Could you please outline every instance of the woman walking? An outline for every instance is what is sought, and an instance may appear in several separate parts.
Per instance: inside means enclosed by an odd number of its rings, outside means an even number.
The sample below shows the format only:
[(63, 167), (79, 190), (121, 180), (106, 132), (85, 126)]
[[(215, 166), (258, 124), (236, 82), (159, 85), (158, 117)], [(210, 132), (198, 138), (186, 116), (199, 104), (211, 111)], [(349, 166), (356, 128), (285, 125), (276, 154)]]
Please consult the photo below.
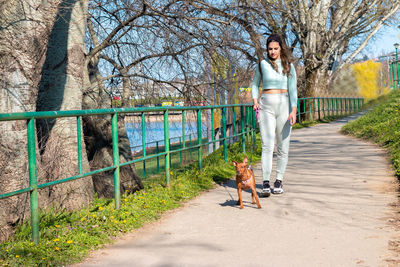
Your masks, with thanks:
[[(271, 34), (267, 40), (268, 59), (260, 59), (259, 65), (256, 69), (252, 85), (252, 96), (254, 104), (254, 110), (259, 109), (259, 121), (262, 144), (262, 166), (263, 186), (261, 196), (269, 196), (271, 192), (275, 194), (279, 194), (283, 193), (283, 188), (282, 183), (288, 159), (290, 136), (292, 125), (296, 122), (297, 104), (297, 81), (295, 69), (293, 65), (290, 61), (287, 49), (280, 36), (276, 34)], [(274, 187), (271, 191), (270, 182), (274, 145), (275, 138), (277, 142), (277, 155), (276, 178), (274, 183)], [(262, 93), (259, 101), (258, 101), (260, 81), (262, 84)]]

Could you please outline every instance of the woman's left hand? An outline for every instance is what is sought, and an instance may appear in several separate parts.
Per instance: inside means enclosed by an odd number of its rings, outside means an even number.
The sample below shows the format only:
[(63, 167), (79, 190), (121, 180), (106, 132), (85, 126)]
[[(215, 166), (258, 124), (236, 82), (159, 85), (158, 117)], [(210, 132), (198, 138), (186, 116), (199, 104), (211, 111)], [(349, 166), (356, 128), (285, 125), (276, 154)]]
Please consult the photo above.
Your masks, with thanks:
[(296, 123), (296, 120), (297, 108), (293, 107), (295, 108), (292, 108), (292, 112), (289, 115), (288, 119), (290, 123), (291, 127), (292, 126)]

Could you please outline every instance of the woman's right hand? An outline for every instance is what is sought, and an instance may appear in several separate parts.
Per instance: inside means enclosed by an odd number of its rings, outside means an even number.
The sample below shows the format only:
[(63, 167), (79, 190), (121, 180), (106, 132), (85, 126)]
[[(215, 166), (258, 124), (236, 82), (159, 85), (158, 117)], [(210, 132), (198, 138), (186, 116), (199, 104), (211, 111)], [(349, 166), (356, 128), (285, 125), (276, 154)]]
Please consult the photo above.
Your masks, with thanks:
[(252, 101), (254, 102), (253, 106), (253, 110), (257, 110), (259, 108), (259, 104), (258, 104), (257, 100)]

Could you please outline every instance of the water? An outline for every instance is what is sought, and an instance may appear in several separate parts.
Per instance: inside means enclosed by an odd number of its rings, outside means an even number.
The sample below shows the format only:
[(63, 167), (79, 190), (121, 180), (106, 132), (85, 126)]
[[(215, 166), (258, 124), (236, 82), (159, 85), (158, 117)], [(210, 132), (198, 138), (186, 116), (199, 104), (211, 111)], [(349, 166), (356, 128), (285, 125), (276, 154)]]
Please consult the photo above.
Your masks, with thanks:
[[(160, 141), (158, 143), (159, 147), (164, 145), (164, 122), (160, 121), (153, 122), (146, 122), (145, 125), (146, 148), (156, 147), (156, 141)], [(132, 152), (137, 152), (142, 150), (142, 126), (141, 122), (131, 122), (125, 124)], [(182, 137), (182, 122), (169, 122), (169, 136), (172, 143), (180, 141), (178, 137)], [(193, 121), (187, 121), (185, 124), (185, 140), (188, 141), (190, 135), (192, 139), (197, 139), (197, 122)], [(202, 137), (207, 137), (207, 128), (205, 123), (202, 123)]]

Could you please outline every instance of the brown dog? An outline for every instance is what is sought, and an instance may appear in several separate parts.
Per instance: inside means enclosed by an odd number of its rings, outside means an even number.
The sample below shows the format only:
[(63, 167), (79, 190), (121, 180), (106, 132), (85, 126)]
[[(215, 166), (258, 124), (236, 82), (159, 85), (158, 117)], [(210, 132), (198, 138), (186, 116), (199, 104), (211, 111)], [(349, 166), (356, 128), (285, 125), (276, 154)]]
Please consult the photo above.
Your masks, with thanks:
[(236, 182), (238, 195), (239, 199), (237, 204), (241, 204), (240, 205), (241, 210), (243, 207), (242, 194), (242, 190), (246, 190), (251, 189), (252, 193), (252, 204), (258, 203), (257, 204), (258, 208), (261, 208), (257, 194), (256, 189), (254, 174), (252, 170), (248, 167), (247, 166), (248, 160), (246, 156), (241, 164), (235, 161), (232, 161), (234, 166), (236, 167)]

